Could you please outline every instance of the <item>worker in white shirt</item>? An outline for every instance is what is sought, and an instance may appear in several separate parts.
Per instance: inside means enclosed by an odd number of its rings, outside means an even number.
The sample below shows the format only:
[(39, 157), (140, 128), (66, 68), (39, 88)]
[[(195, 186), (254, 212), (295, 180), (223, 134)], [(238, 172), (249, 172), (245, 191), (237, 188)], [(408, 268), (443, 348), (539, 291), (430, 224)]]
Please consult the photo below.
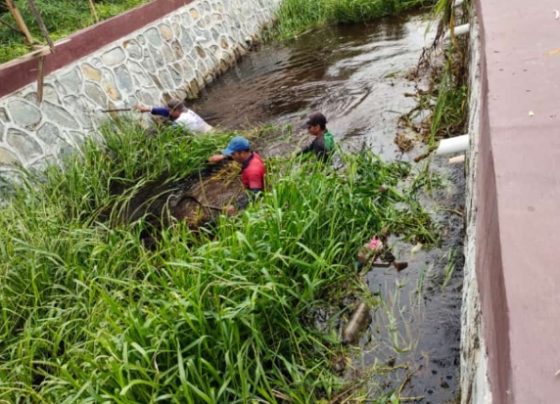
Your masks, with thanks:
[(185, 102), (178, 100), (172, 100), (167, 105), (167, 107), (151, 107), (140, 104), (135, 105), (135, 109), (143, 113), (149, 112), (153, 115), (165, 117), (170, 119), (174, 125), (178, 125), (194, 133), (207, 133), (213, 130), (213, 127), (204, 121), (198, 114), (186, 107)]

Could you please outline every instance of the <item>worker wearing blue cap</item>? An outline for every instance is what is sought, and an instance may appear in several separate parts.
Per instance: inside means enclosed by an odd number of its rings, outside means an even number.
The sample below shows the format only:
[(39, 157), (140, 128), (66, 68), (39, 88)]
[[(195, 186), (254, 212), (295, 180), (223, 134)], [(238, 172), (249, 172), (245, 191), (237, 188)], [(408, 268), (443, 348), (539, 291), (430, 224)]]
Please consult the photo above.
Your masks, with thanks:
[(212, 156), (207, 160), (212, 164), (216, 164), (226, 159), (230, 158), (240, 164), (242, 168), (241, 176), (241, 180), (245, 188), (254, 196), (264, 191), (266, 168), (264, 162), (261, 157), (257, 152), (251, 150), (250, 141), (241, 136), (235, 136), (229, 143), (222, 153), (217, 155)]

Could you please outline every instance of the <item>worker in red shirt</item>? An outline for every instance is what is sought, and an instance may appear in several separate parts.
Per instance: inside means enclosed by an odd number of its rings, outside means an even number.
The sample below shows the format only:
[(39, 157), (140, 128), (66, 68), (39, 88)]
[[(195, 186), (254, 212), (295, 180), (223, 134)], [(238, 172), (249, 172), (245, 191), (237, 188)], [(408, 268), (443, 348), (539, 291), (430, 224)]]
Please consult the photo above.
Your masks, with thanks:
[[(227, 147), (223, 150), (222, 154), (212, 156), (207, 160), (212, 164), (216, 164), (228, 158), (232, 159), (242, 166), (241, 178), (242, 182), (249, 195), (244, 201), (237, 204), (240, 208), (247, 204), (250, 199), (254, 199), (260, 195), (264, 190), (266, 169), (264, 162), (261, 157), (257, 152), (251, 150), (250, 143), (247, 139), (241, 136), (235, 136), (229, 143)], [(230, 214), (235, 212), (235, 208), (230, 206), (225, 209)]]

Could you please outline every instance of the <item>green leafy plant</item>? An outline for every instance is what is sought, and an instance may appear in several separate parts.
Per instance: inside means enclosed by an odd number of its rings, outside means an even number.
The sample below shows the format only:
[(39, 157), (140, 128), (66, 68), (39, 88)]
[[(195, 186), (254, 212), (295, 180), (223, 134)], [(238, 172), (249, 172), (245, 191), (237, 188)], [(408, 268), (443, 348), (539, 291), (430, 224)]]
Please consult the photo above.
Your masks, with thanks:
[[(330, 358), (341, 347), (333, 333), (322, 333), (308, 321), (312, 308), (328, 305), (335, 296), (342, 297), (356, 278), (353, 266), (356, 250), (381, 227), (409, 238), (435, 239), (430, 221), (409, 191), (396, 191), (401, 183), (416, 175), (406, 163), (385, 163), (371, 154), (345, 157), (345, 169), (338, 171), (313, 161), (268, 159), (269, 190), (262, 198), (236, 217), (220, 217), (216, 226), (194, 233), (180, 221), (159, 231), (155, 248), (147, 250), (139, 239), (147, 224), (141, 217), (133, 223), (116, 222), (100, 213), (134, 195), (140, 182), (168, 175), (177, 180), (198, 171), (208, 155), (226, 144), (229, 133), (187, 137), (170, 128), (150, 137), (137, 127), (126, 122), (104, 128), (104, 143), (86, 142), (79, 157), (72, 157), (61, 167), (51, 166), (43, 176), (28, 173), (0, 214), (0, 380), (0, 398), (9, 401), (111, 401), (125, 403), (164, 401), (199, 402), (278, 402), (287, 396), (296, 403), (333, 398), (344, 384), (330, 369)], [(379, 183), (395, 190), (379, 193)], [(114, 192), (114, 181), (121, 185), (119, 194)]]

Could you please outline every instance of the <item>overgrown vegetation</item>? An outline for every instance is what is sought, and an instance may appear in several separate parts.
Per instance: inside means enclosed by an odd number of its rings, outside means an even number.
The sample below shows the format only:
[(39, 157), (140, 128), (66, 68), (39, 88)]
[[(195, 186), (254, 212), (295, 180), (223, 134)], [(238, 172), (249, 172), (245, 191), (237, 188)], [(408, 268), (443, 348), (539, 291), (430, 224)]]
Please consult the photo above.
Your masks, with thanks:
[[(457, 37), (453, 34), (447, 40), (446, 33), (454, 33), (456, 25), (468, 23), (469, 19), (470, 2), (467, 0), (463, 2), (461, 7), (455, 7), (455, 0), (438, 0), (434, 8), (434, 17), (439, 21), (434, 42), (431, 47), (425, 49), (416, 70), (410, 74), (411, 78), (420, 79), (429, 78), (429, 86), (425, 89), (418, 89), (416, 95), (418, 104), (413, 110), (401, 117), (399, 122), (402, 126), (411, 128), (421, 135), (422, 140), (429, 145), (428, 152), (419, 156), (417, 160), (427, 157), (437, 146), (438, 141), (445, 138), (464, 134), (467, 129), (469, 91), (468, 86), (468, 63), (469, 47), (468, 36)], [(412, 120), (419, 112), (429, 110), (431, 114), (418, 125), (412, 124)], [(396, 141), (401, 150), (405, 149), (407, 139), (401, 139), (397, 136)]]
[[(468, 55), (468, 41), (465, 37), (459, 38), (452, 35), (449, 45), (445, 51), (445, 59), (442, 71), (436, 77), (434, 85), (436, 89), (436, 103), (431, 123), (430, 140), (432, 144), (439, 139), (463, 134), (466, 128), (468, 113)], [(435, 13), (440, 19), (439, 35), (436, 41), (440, 40), (445, 30), (453, 31), (456, 25), (467, 23), (468, 19), (469, 2), (465, 1), (462, 7), (460, 20), (457, 19), (454, 1), (450, 0), (439, 0), (435, 8)]]
[[(40, 11), (50, 35), (53, 40), (58, 40), (72, 33), (95, 23), (94, 17), (90, 8), (88, 0), (36, 0), (37, 7)], [(30, 49), (25, 44), (22, 36), (17, 29), (11, 14), (5, 8), (0, 10), (0, 64), (26, 54)], [(119, 14), (131, 8), (147, 2), (149, 0), (95, 0), (94, 4), (99, 19), (103, 20)], [(27, 0), (15, 0), (16, 5), (20, 11), (34, 38), (39, 43), (45, 43), (38, 26), (29, 10)]]
[(329, 24), (340, 24), (364, 22), (368, 22), (380, 17), (394, 15), (416, 8), (433, 5), (435, 0), (283, 0), (278, 16), (278, 21), (272, 33), (275, 37), (282, 39), (291, 38), (305, 31), (318, 26)]
[(468, 90), (464, 73), (457, 73), (458, 68), (462, 69), (463, 63), (456, 61), (457, 56), (462, 56), (462, 53), (454, 50), (449, 50), (443, 71), (438, 79), (437, 90), (436, 103), (432, 117), (429, 143), (433, 144), (440, 139), (464, 134), (466, 127), (468, 112)]
[[(65, 168), (51, 167), (44, 176), (29, 175), (0, 213), (1, 240), (0, 245), (0, 401), (92, 402), (107, 401), (123, 403), (154, 402), (280, 402), (287, 397), (294, 402), (313, 402), (334, 397), (344, 384), (329, 367), (333, 352), (341, 349), (335, 328), (328, 334), (318, 332), (309, 319), (313, 309), (326, 306), (333, 297), (345, 293), (357, 278), (353, 266), (356, 250), (376, 231), (398, 232), (412, 241), (434, 242), (434, 230), (429, 218), (416, 200), (414, 191), (398, 191), (400, 184), (416, 180), (409, 164), (385, 163), (370, 154), (345, 157), (345, 168), (339, 172), (314, 161), (269, 159), (269, 189), (264, 198), (236, 217), (220, 217), (218, 226), (194, 234), (183, 222), (161, 230), (156, 248), (147, 250), (139, 239), (146, 225), (143, 219), (124, 225), (118, 219), (119, 209), (142, 183), (168, 172), (178, 179), (198, 170), (208, 155), (226, 143), (228, 134), (187, 138), (170, 129), (152, 137), (135, 127), (124, 123), (105, 132), (105, 145), (87, 142), (80, 156), (67, 161)], [(128, 183), (130, 190), (122, 195), (111, 195), (112, 182)], [(101, 213), (114, 206), (110, 217)], [(377, 192), (382, 184), (389, 192)]]

